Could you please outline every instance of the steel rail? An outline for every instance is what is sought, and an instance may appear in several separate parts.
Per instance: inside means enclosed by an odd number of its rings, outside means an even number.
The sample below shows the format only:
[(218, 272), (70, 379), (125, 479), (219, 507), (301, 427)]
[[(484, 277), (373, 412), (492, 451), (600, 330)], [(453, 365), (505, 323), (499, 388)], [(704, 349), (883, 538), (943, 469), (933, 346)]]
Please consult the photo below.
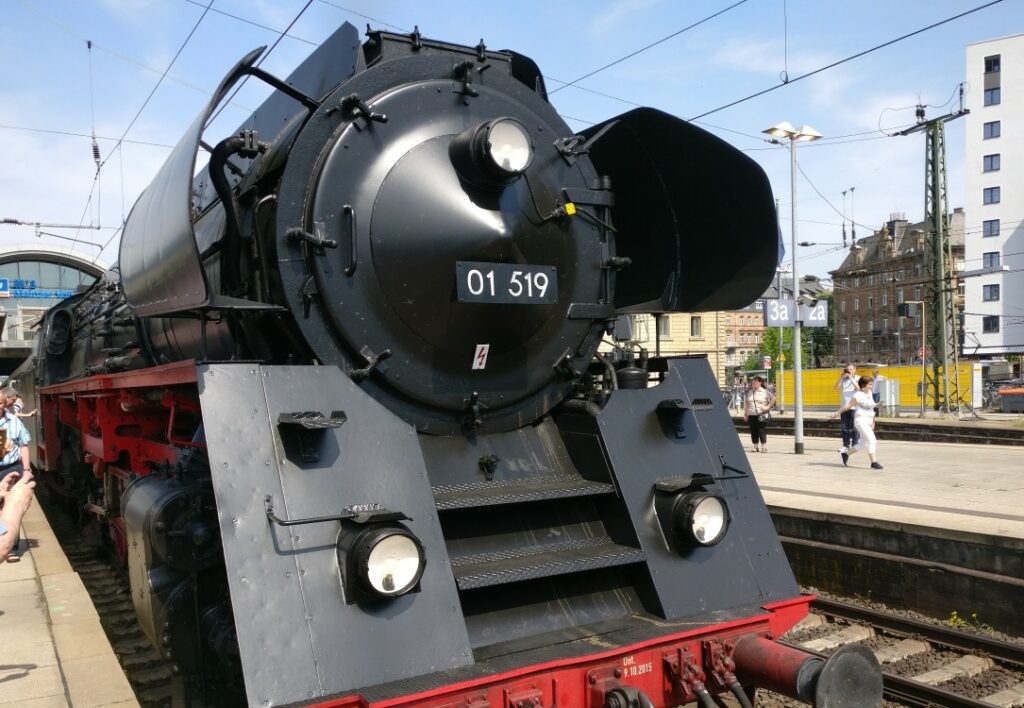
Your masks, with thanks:
[(921, 637), (935, 644), (965, 652), (978, 652), (1019, 669), (1024, 669), (1024, 645), (993, 638), (910, 618), (902, 617), (876, 610), (833, 600), (818, 598), (812, 602), (812, 609), (816, 609), (825, 614), (871, 625), (896, 634)]

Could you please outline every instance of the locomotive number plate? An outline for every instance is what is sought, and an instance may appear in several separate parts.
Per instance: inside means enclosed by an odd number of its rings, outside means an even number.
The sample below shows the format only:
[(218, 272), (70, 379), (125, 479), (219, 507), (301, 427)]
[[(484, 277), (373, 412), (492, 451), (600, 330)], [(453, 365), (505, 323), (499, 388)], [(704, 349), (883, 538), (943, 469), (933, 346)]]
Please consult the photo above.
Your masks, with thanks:
[(557, 302), (557, 268), (553, 266), (474, 262), (456, 261), (457, 299), (461, 302), (510, 304), (551, 304)]

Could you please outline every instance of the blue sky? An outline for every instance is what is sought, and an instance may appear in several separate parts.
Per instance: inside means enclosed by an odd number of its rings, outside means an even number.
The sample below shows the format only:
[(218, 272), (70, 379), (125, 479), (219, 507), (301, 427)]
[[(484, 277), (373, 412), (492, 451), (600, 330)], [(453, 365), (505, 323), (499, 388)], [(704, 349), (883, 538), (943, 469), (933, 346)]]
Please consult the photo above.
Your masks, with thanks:
[[(113, 148), (204, 11), (205, 0), (0, 0), (0, 217), (46, 222), (100, 224), (103, 230), (50, 230), (88, 243), (76, 244), (44, 235), (44, 240), (94, 257), (113, 232), (181, 134), (200, 111), (223, 74), (249, 49), (276, 41), (278, 34), (217, 12), (283, 31), (308, 0), (216, 0), (131, 130), (120, 149)], [(856, 218), (858, 236), (865, 236), (898, 211), (917, 221), (923, 213), (924, 137), (885, 137), (884, 132), (913, 123), (915, 103), (927, 103), (929, 117), (946, 113), (964, 76), (965, 44), (1024, 31), (1024, 2), (1005, 1), (868, 55), (701, 119), (700, 124), (749, 154), (764, 167), (782, 204), (782, 226), (788, 244), (790, 191), (788, 151), (764, 143), (760, 131), (780, 121), (810, 125), (830, 139), (798, 148), (798, 160), (810, 181), (798, 175), (798, 239), (820, 245), (801, 250), (801, 272), (824, 275), (842, 260), (840, 223), (845, 189), (847, 214)], [(748, 0), (716, 17), (552, 95), (553, 102), (575, 130), (645, 104), (687, 119), (779, 83), (784, 71), (791, 78), (981, 5), (988, 0), (852, 0), (846, 3), (797, 0)], [(314, 0), (262, 66), (283, 77), (342, 22), (408, 32), (417, 24), (425, 37), (515, 50), (533, 58), (548, 78), (548, 91), (734, 4), (736, 0), (647, 0), (544, 2), (414, 2), (410, 0)], [(963, 119), (946, 126), (951, 207), (963, 202)], [(266, 94), (251, 80), (206, 135), (215, 139), (231, 131)], [(24, 128), (89, 134), (94, 129), (106, 163), (94, 187), (95, 164), (88, 138), (31, 131)], [(32, 228), (0, 226), (0, 246), (34, 241)], [(116, 260), (116, 238), (98, 257), (107, 264)]]

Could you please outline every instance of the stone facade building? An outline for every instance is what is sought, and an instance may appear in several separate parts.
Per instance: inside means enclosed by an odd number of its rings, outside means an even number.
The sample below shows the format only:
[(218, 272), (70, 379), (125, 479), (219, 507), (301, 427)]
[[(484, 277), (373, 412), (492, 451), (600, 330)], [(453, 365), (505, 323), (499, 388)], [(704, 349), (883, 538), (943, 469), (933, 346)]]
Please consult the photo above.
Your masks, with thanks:
[[(913, 317), (899, 317), (896, 313), (897, 304), (926, 298), (928, 293), (925, 243), (926, 225), (922, 223), (909, 224), (902, 216), (894, 214), (882, 229), (856, 242), (839, 268), (831, 273), (834, 285), (833, 321), (835, 358), (840, 361), (871, 362), (896, 365), (914, 362), (922, 345), (920, 312)], [(950, 218), (949, 236), (953, 262), (951, 266), (954, 276), (952, 301), (961, 320), (964, 298), (961, 284), (956, 280), (956, 273), (963, 268), (965, 217), (963, 208), (956, 208)]]
[(674, 313), (662, 315), (657, 318), (650, 315), (630, 315), (631, 329), (631, 342), (644, 348), (653, 357), (657, 351), (663, 356), (694, 355), (706, 355), (713, 373), (721, 388), (726, 386), (726, 337), (725, 320), (728, 313), (718, 312), (703, 312), (699, 313)]

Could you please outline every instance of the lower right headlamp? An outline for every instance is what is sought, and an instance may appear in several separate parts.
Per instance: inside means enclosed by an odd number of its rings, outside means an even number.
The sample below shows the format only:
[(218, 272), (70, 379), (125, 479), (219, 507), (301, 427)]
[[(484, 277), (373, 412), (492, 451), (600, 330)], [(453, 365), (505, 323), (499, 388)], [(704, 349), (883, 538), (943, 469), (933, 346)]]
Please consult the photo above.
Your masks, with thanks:
[(710, 546), (716, 544), (725, 536), (729, 523), (728, 509), (724, 500), (720, 497), (705, 491), (696, 491), (677, 495), (672, 510), (672, 524), (677, 540), (688, 545)]

